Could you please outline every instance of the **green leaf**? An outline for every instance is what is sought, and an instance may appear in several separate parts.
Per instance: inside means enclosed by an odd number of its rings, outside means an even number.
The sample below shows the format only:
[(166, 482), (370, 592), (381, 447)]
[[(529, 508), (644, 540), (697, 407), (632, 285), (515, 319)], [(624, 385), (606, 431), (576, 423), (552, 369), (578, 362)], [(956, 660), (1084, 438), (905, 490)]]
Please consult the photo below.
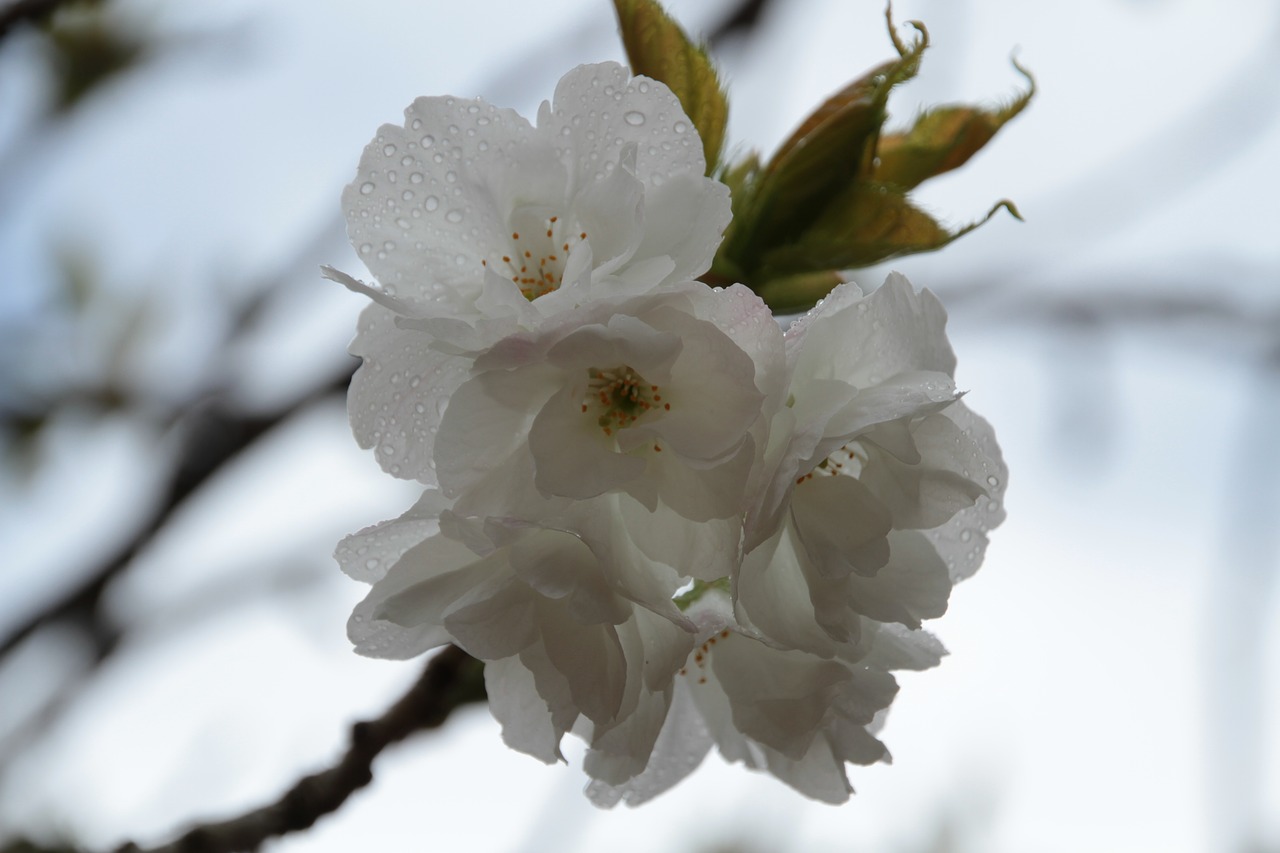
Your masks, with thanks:
[(923, 113), (908, 131), (882, 135), (876, 154), (877, 161), (871, 177), (878, 182), (895, 185), (903, 189), (911, 189), (927, 179), (961, 166), (992, 139), (999, 130), (1027, 106), (1036, 90), (1035, 81), (1031, 74), (1014, 60), (1014, 67), (1028, 79), (1028, 90), (1006, 106), (995, 110), (959, 105), (949, 105), (931, 109)]
[(747, 213), (752, 207), (761, 172), (761, 165), (757, 154), (753, 152), (737, 163), (724, 167), (716, 177), (729, 188), (730, 192), (732, 218), (725, 232), (710, 270), (699, 278), (706, 283), (719, 286), (726, 286), (738, 282), (746, 282), (748, 278), (744, 270), (735, 263), (723, 249), (731, 240), (736, 228), (746, 220)]
[(913, 205), (899, 188), (871, 182), (857, 182), (847, 188), (824, 209), (819, 217), (801, 237), (790, 244), (773, 249), (763, 258), (762, 269), (770, 279), (793, 275), (868, 266), (895, 257), (938, 249), (985, 223), (1002, 207), (1021, 219), (1012, 202), (1000, 201), (980, 220), (955, 231), (948, 230), (928, 214)]
[(621, 35), (633, 73), (661, 81), (673, 91), (701, 137), (706, 161), (706, 174), (710, 175), (717, 166), (724, 139), (728, 112), (728, 102), (705, 48), (694, 44), (656, 0), (614, 0)]
[(904, 45), (895, 34), (890, 17), (890, 31), (900, 58), (881, 64), (836, 93), (815, 110), (782, 145), (765, 168), (749, 207), (724, 250), (741, 267), (750, 269), (772, 247), (792, 241), (807, 230), (822, 209), (853, 182), (870, 174), (880, 129), (885, 120), (887, 100), (891, 89), (916, 75), (921, 56), (928, 45), (928, 35), (922, 24), (911, 22), (921, 36), (910, 46)]

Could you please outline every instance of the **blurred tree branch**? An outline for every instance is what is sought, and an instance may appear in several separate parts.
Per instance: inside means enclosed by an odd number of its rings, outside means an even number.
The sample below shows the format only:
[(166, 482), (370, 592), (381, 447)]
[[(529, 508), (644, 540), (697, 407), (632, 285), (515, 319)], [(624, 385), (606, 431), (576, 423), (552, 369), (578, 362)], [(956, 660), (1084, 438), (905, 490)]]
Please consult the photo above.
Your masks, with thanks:
[[(198, 826), (170, 844), (145, 849), (145, 853), (225, 853), (255, 849), (266, 839), (307, 828), (323, 816), (337, 809), (352, 793), (372, 781), (372, 762), (384, 748), (418, 731), (439, 727), (458, 706), (486, 700), (481, 663), (455, 646), (447, 646), (429, 661), (419, 681), (380, 718), (352, 726), (350, 747), (337, 766), (301, 779), (275, 803), (230, 820)], [(132, 843), (120, 847), (118, 853), (144, 853), (144, 849)]]
[(730, 36), (749, 33), (758, 27), (761, 17), (772, 0), (742, 0), (710, 31), (706, 35), (707, 42), (714, 47)]
[(0, 39), (4, 38), (14, 26), (23, 22), (38, 24), (43, 22), (48, 18), (59, 8), (65, 5), (69, 5), (69, 0), (18, 0), (0, 11)]
[[(418, 681), (382, 717), (352, 725), (349, 748), (340, 761), (330, 769), (303, 778), (273, 803), (229, 820), (199, 825), (169, 844), (147, 849), (130, 842), (117, 849), (117, 853), (226, 853), (255, 850), (267, 839), (311, 827), (318, 819), (338, 809), (350, 795), (372, 781), (372, 763), (384, 748), (417, 732), (440, 727), (457, 707), (486, 700), (482, 663), (455, 646), (447, 646), (430, 660)], [(5, 853), (47, 853), (76, 849), (66, 844), (44, 847), (22, 838), (4, 847)]]
[(320, 387), (291, 405), (267, 415), (248, 415), (232, 412), (218, 405), (210, 404), (192, 411), (179, 426), (185, 433), (179, 458), (164, 494), (151, 518), (108, 558), (97, 571), (48, 608), (29, 617), (0, 640), (0, 658), (4, 657), (42, 626), (61, 621), (70, 621), (88, 632), (94, 644), (95, 657), (100, 661), (111, 653), (120, 638), (121, 628), (112, 624), (100, 607), (102, 596), (110, 582), (121, 573), (167, 523), (180, 505), (215, 473), (273, 428), (314, 403), (344, 395), (351, 374), (345, 373), (328, 384)]

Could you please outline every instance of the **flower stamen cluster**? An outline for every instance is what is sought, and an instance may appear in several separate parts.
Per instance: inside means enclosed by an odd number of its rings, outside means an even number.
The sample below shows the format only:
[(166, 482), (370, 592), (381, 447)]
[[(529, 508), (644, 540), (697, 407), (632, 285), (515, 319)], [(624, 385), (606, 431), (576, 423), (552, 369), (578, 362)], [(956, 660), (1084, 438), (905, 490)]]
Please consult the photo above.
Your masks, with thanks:
[(633, 426), (643, 416), (653, 410), (671, 411), (670, 402), (664, 402), (658, 385), (650, 385), (630, 367), (625, 366), (603, 370), (595, 368), (589, 368), (588, 394), (582, 406), (583, 413), (590, 412), (606, 436), (612, 436), (615, 430), (621, 430)]

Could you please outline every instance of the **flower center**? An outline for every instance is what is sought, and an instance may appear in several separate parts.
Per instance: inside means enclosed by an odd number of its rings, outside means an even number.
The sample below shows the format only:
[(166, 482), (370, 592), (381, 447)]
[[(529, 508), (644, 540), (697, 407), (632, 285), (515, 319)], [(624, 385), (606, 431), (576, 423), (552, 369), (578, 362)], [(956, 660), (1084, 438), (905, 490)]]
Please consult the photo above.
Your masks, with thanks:
[(815, 477), (832, 476), (847, 474), (854, 477), (858, 476), (867, 460), (866, 452), (856, 440), (837, 449), (810, 471), (797, 479), (795, 484), (799, 485)]
[[(517, 284), (522, 294), (530, 301), (558, 289), (561, 284), (566, 263), (572, 248), (587, 237), (587, 232), (555, 215), (545, 217), (518, 214), (511, 218), (517, 229), (511, 232), (511, 246), (492, 265), (495, 270)], [(490, 267), (490, 258), (484, 258), (481, 265)]]
[(710, 655), (717, 642), (722, 642), (730, 637), (731, 633), (727, 628), (712, 636), (697, 649), (692, 654), (689, 662), (679, 670), (679, 676), (690, 676), (690, 663), (696, 670), (698, 684), (705, 684), (707, 680), (705, 669), (709, 662)]
[(582, 412), (593, 417), (606, 436), (612, 436), (615, 431), (631, 426), (642, 416), (651, 411), (657, 410), (670, 411), (670, 403), (663, 399), (660, 386), (648, 383), (633, 369), (626, 365), (610, 369), (589, 368), (588, 390), (582, 404)]

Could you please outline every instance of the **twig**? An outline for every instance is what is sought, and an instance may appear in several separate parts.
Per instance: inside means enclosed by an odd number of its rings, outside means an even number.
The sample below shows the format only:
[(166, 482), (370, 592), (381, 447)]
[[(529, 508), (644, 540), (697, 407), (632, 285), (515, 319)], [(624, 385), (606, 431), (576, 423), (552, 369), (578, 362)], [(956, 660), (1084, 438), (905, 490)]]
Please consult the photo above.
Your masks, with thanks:
[(380, 718), (352, 726), (350, 747), (337, 766), (301, 779), (275, 803), (230, 820), (198, 826), (170, 844), (144, 849), (130, 842), (118, 849), (117, 853), (228, 853), (255, 850), (267, 839), (310, 827), (321, 817), (336, 810), (354, 792), (372, 781), (372, 762), (384, 748), (418, 731), (439, 727), (458, 706), (485, 700), (482, 663), (454, 646), (449, 646), (430, 660), (418, 682)]
[(248, 416), (229, 412), (214, 406), (199, 409), (188, 418), (183, 452), (165, 493), (153, 516), (92, 575), (52, 606), (30, 617), (0, 640), (1, 659), (42, 626), (66, 620), (85, 627), (95, 644), (95, 654), (100, 657), (110, 654), (119, 638), (117, 628), (104, 620), (98, 606), (106, 587), (134, 558), (168, 522), (178, 507), (210, 477), (257, 440), (262, 435), (312, 404), (344, 394), (350, 375), (345, 373), (325, 386), (317, 389), (292, 405), (264, 416)]
[(742, 0), (706, 36), (708, 42), (713, 46), (717, 46), (729, 36), (737, 34), (748, 34), (758, 26), (766, 7), (770, 4), (770, 0)]
[(26, 21), (39, 23), (51, 15), (68, 0), (18, 0), (0, 11), (0, 39), (7, 35), (10, 29), (20, 22)]

